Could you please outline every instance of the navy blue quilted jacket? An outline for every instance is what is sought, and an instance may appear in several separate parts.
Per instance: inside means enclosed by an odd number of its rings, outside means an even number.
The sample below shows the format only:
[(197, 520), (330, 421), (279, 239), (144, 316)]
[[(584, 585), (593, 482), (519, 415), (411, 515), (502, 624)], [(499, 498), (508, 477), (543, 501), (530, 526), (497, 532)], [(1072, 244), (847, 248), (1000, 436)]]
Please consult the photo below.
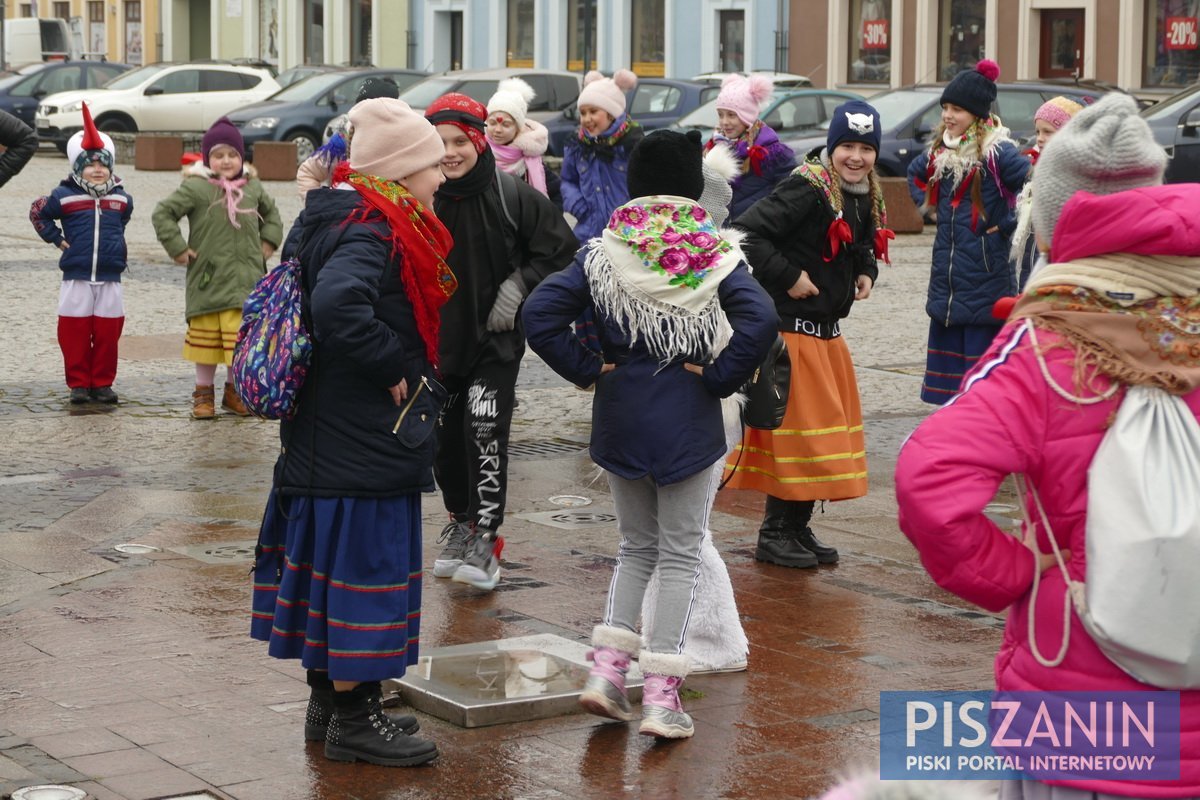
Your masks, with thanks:
[(70, 247), (61, 253), (59, 265), (65, 280), (118, 281), (127, 264), (127, 250), (124, 233), (133, 211), (133, 200), (119, 184), (103, 197), (96, 198), (88, 194), (70, 178), (66, 178), (47, 196), (36, 199), (30, 208), (30, 219), (40, 237), (56, 247), (65, 240)]
[[(980, 203), (973, 201), (974, 190), (968, 186), (956, 208), (951, 204), (958, 190), (951, 177), (942, 178), (938, 189), (936, 230), (926, 309), (929, 316), (944, 325), (998, 325), (990, 313), (996, 300), (1018, 294), (1017, 279), (1009, 264), (1010, 241), (1017, 222), (1012, 203), (1022, 187), (1030, 163), (1006, 136), (995, 136), (985, 151), (977, 177)], [(929, 157), (928, 149), (910, 163), (908, 178), (911, 196), (918, 205), (924, 204), (926, 193), (916, 182), (926, 180)], [(973, 223), (973, 209), (979, 212), (979, 219)], [(1000, 229), (988, 234), (994, 226)]]

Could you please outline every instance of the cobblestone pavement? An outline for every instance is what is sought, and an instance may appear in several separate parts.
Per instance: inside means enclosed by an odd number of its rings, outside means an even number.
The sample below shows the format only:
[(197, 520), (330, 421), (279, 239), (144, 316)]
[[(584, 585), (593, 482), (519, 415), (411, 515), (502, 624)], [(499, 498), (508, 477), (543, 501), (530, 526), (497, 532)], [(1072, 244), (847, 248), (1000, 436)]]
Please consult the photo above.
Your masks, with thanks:
[[(229, 417), (207, 424), (188, 419), (192, 369), (179, 355), (184, 330), (182, 269), (171, 264), (155, 240), (149, 220), (154, 204), (178, 184), (179, 174), (118, 169), (136, 203), (128, 235), (131, 263), (124, 283), (127, 317), (116, 386), (123, 400), (117, 408), (69, 407), (55, 334), (58, 273), (55, 252), (36, 237), (27, 219), (28, 203), (66, 174), (65, 160), (43, 153), (0, 192), (0, 277), (10, 300), (0, 333), (0, 632), (0, 794), (31, 783), (72, 783), (99, 800), (139, 800), (205, 791), (220, 798), (347, 798), (760, 797), (816, 795), (842, 770), (877, 759), (879, 691), (890, 689), (987, 689), (1001, 622), (934, 588), (896, 526), (891, 474), (898, 446), (929, 409), (918, 400), (926, 321), (922, 308), (931, 236), (901, 236), (871, 298), (843, 326), (857, 366), (865, 413), (871, 473), (869, 497), (828, 506), (817, 518), (819, 533), (843, 551), (840, 565), (798, 572), (755, 563), (752, 545), (763, 498), (744, 492), (723, 491), (712, 523), (726, 557), (752, 647), (749, 672), (688, 679), (698, 731), (693, 740), (663, 746), (580, 714), (492, 728), (461, 729), (422, 714), (422, 729), (437, 741), (443, 754), (434, 767), (406, 770), (335, 764), (300, 737), (306, 687), (298, 665), (272, 660), (248, 636), (249, 560), (278, 442), (274, 423)], [(511, 483), (506, 578), (499, 591), (487, 595), (439, 580), (426, 582), (422, 644), (428, 648), (546, 631), (585, 638), (600, 612), (616, 540), (611, 523), (560, 531), (526, 517), (558, 508), (549, 498), (573, 493), (611, 510), (605, 486), (586, 455), (591, 395), (564, 384), (528, 355), (518, 390)], [(427, 559), (443, 516), (436, 495), (425, 501)], [(290, 184), (270, 183), (285, 222), (300, 209)], [(157, 547), (155, 552), (128, 555), (113, 548), (129, 541)]]

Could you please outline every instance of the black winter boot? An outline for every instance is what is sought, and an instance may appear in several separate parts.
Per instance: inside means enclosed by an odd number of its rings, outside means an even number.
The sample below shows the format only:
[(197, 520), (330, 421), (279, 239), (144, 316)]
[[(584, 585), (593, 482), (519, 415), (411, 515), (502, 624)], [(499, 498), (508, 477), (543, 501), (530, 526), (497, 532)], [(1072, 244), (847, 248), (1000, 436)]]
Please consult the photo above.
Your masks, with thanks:
[(348, 762), (359, 760), (386, 766), (415, 766), (434, 760), (439, 754), (434, 742), (405, 734), (383, 711), (380, 682), (363, 682), (350, 691), (332, 693), (334, 709), (330, 719), (325, 742), (325, 756), (330, 760)]
[(839, 559), (838, 551), (834, 547), (826, 545), (817, 539), (809, 525), (814, 511), (816, 501), (789, 501), (785, 516), (784, 531), (801, 546), (815, 555), (818, 562), (822, 564), (830, 564), (837, 563)]
[[(306, 741), (325, 742), (328, 723), (333, 711), (333, 699), (334, 689), (326, 671), (308, 670), (306, 679), (311, 691), (306, 713), (304, 734)], [(419, 722), (413, 715), (389, 715), (391, 722), (401, 728), (405, 734), (411, 735), (419, 730)]]
[(785, 531), (786, 515), (790, 502), (768, 495), (763, 522), (760, 527), (755, 556), (756, 560), (787, 567), (802, 568), (816, 567), (818, 563), (817, 557), (803, 546)]

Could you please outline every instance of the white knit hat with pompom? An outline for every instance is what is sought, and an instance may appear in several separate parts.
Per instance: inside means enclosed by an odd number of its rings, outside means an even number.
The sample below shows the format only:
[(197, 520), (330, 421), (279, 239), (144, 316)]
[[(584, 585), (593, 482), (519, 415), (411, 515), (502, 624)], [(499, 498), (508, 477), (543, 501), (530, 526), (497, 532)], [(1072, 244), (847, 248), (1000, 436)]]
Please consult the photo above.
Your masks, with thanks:
[(487, 112), (489, 116), (496, 112), (503, 112), (512, 117), (516, 124), (518, 132), (524, 129), (529, 104), (536, 96), (534, 89), (526, 82), (519, 78), (514, 77), (500, 81), (496, 92), (487, 103)]

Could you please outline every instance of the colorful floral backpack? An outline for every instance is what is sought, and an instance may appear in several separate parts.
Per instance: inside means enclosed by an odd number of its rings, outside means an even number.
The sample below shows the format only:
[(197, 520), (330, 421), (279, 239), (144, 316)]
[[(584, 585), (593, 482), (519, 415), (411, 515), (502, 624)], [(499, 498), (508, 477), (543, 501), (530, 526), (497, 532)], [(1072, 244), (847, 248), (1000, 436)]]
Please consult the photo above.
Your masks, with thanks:
[(286, 420), (295, 416), (299, 392), (303, 385), (312, 358), (312, 339), (303, 314), (303, 287), (300, 262), (294, 258), (281, 264), (260, 279), (244, 303), (243, 318), (233, 356), (233, 374), (238, 394), (251, 413), (262, 418)]

